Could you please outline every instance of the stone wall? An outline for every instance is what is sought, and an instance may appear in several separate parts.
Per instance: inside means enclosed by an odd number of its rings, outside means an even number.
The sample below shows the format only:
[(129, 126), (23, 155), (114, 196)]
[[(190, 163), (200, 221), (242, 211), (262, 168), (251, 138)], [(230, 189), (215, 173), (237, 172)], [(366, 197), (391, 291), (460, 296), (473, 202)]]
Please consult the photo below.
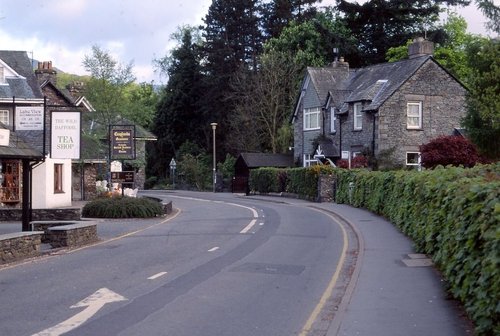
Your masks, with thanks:
[[(45, 220), (81, 220), (81, 208), (60, 208), (58, 209), (33, 209), (32, 216), (32, 220), (36, 220), (40, 221)], [(22, 221), (22, 209), (18, 208), (2, 208), (0, 211), (0, 221)]]
[(321, 202), (335, 202), (336, 177), (333, 175), (320, 175), (318, 181), (318, 201)]
[[(455, 128), (459, 128), (461, 119), (466, 113), (465, 97), (466, 91), (460, 84), (437, 64), (432, 61), (428, 61), (391, 97), (387, 101), (379, 111), (378, 147), (377, 152), (394, 149), (393, 160), (396, 165), (406, 165), (406, 152), (419, 152), (420, 146), (441, 135), (451, 135)], [(407, 129), (406, 113), (408, 101), (422, 101), (422, 129)]]
[(62, 247), (76, 247), (84, 245), (98, 241), (97, 230), (97, 225), (94, 223), (78, 223), (80, 224), (65, 225), (61, 226), (51, 227), (47, 229), (49, 233), (50, 239), (50, 244), (53, 248)]
[(15, 233), (0, 235), (0, 264), (3, 264), (40, 255), (40, 248), (42, 232), (18, 232), (20, 233)]

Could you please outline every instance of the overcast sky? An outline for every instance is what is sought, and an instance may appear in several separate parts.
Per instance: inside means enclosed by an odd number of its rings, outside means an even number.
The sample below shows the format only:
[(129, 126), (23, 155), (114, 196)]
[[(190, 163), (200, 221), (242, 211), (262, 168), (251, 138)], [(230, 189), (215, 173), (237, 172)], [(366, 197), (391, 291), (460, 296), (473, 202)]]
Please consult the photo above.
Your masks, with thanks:
[[(86, 73), (81, 65), (84, 55), (91, 55), (91, 45), (97, 45), (107, 51), (119, 62), (126, 63), (133, 61), (135, 75), (139, 82), (155, 80), (155, 83), (164, 82), (166, 78), (160, 79), (153, 71), (152, 60), (165, 56), (173, 44), (168, 40), (178, 26), (186, 24), (195, 25), (201, 24), (212, 1), (208, 0), (0, 0), (0, 50), (25, 50), (38, 61), (52, 61), (54, 66), (66, 72), (82, 75)], [(470, 32), (486, 35), (483, 22), (485, 18), (472, 6), (458, 11), (468, 22)], [(331, 5), (335, 0), (323, 0), (322, 5)]]

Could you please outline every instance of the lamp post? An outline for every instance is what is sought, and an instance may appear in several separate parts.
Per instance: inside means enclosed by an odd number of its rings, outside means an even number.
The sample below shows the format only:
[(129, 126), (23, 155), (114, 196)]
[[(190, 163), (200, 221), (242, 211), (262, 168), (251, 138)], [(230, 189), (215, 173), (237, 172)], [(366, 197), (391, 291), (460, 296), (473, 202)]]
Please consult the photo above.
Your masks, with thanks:
[(175, 188), (175, 177), (176, 165), (176, 161), (172, 158), (169, 165), (170, 166), (171, 176), (173, 187), (174, 190)]
[(215, 133), (217, 125), (217, 123), (213, 123), (209, 124), (211, 125), (213, 133), (213, 191), (215, 194), (216, 190), (216, 142)]

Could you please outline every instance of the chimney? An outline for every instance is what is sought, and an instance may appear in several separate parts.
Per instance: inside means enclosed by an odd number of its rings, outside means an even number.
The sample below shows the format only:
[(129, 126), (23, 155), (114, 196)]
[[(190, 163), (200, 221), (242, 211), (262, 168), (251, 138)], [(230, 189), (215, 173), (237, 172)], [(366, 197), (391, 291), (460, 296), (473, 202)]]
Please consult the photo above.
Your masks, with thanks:
[(408, 50), (409, 59), (427, 55), (433, 55), (434, 47), (434, 43), (425, 39), (421, 37), (417, 37), (419, 38), (414, 39), (412, 44), (409, 45)]
[(45, 61), (43, 62), (38, 62), (38, 67), (35, 71), (35, 73), (38, 83), (41, 84), (45, 81), (47, 80), (51, 81), (55, 86), (57, 82), (57, 72), (56, 70), (52, 68), (52, 62), (50, 61)]

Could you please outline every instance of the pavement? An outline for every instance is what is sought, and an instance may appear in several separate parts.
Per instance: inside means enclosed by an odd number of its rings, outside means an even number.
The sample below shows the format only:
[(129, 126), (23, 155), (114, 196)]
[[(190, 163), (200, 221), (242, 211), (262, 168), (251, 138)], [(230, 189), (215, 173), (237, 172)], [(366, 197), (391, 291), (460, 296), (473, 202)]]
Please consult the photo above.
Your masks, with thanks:
[(473, 334), (473, 324), (466, 318), (460, 303), (449, 298), (445, 290), (445, 283), (429, 258), (416, 252), (411, 241), (392, 224), (383, 218), (363, 209), (335, 203), (318, 203), (313, 206), (333, 212), (344, 219), (355, 232), (358, 238), (360, 250), (356, 267), (349, 287), (337, 314), (330, 326), (327, 336), (351, 336), (355, 335), (380, 336), (456, 336)]
[[(307, 203), (305, 204), (331, 212), (342, 218), (358, 239), (358, 257), (351, 280), (325, 336), (450, 336), (473, 335), (473, 325), (466, 317), (461, 305), (447, 296), (445, 289), (445, 283), (429, 258), (416, 252), (411, 241), (388, 221), (363, 209), (335, 203)], [(21, 222), (0, 222), (0, 234), (20, 231)], [(100, 237), (105, 239), (112, 238), (116, 231), (107, 231), (105, 227), (117, 227), (107, 220), (97, 227), (101, 228)], [(137, 225), (146, 225), (132, 220), (122, 220), (120, 227), (126, 231)], [(300, 202), (304, 206), (303, 200), (281, 199), (287, 203)], [(268, 197), (259, 197), (259, 199), (268, 199)]]

